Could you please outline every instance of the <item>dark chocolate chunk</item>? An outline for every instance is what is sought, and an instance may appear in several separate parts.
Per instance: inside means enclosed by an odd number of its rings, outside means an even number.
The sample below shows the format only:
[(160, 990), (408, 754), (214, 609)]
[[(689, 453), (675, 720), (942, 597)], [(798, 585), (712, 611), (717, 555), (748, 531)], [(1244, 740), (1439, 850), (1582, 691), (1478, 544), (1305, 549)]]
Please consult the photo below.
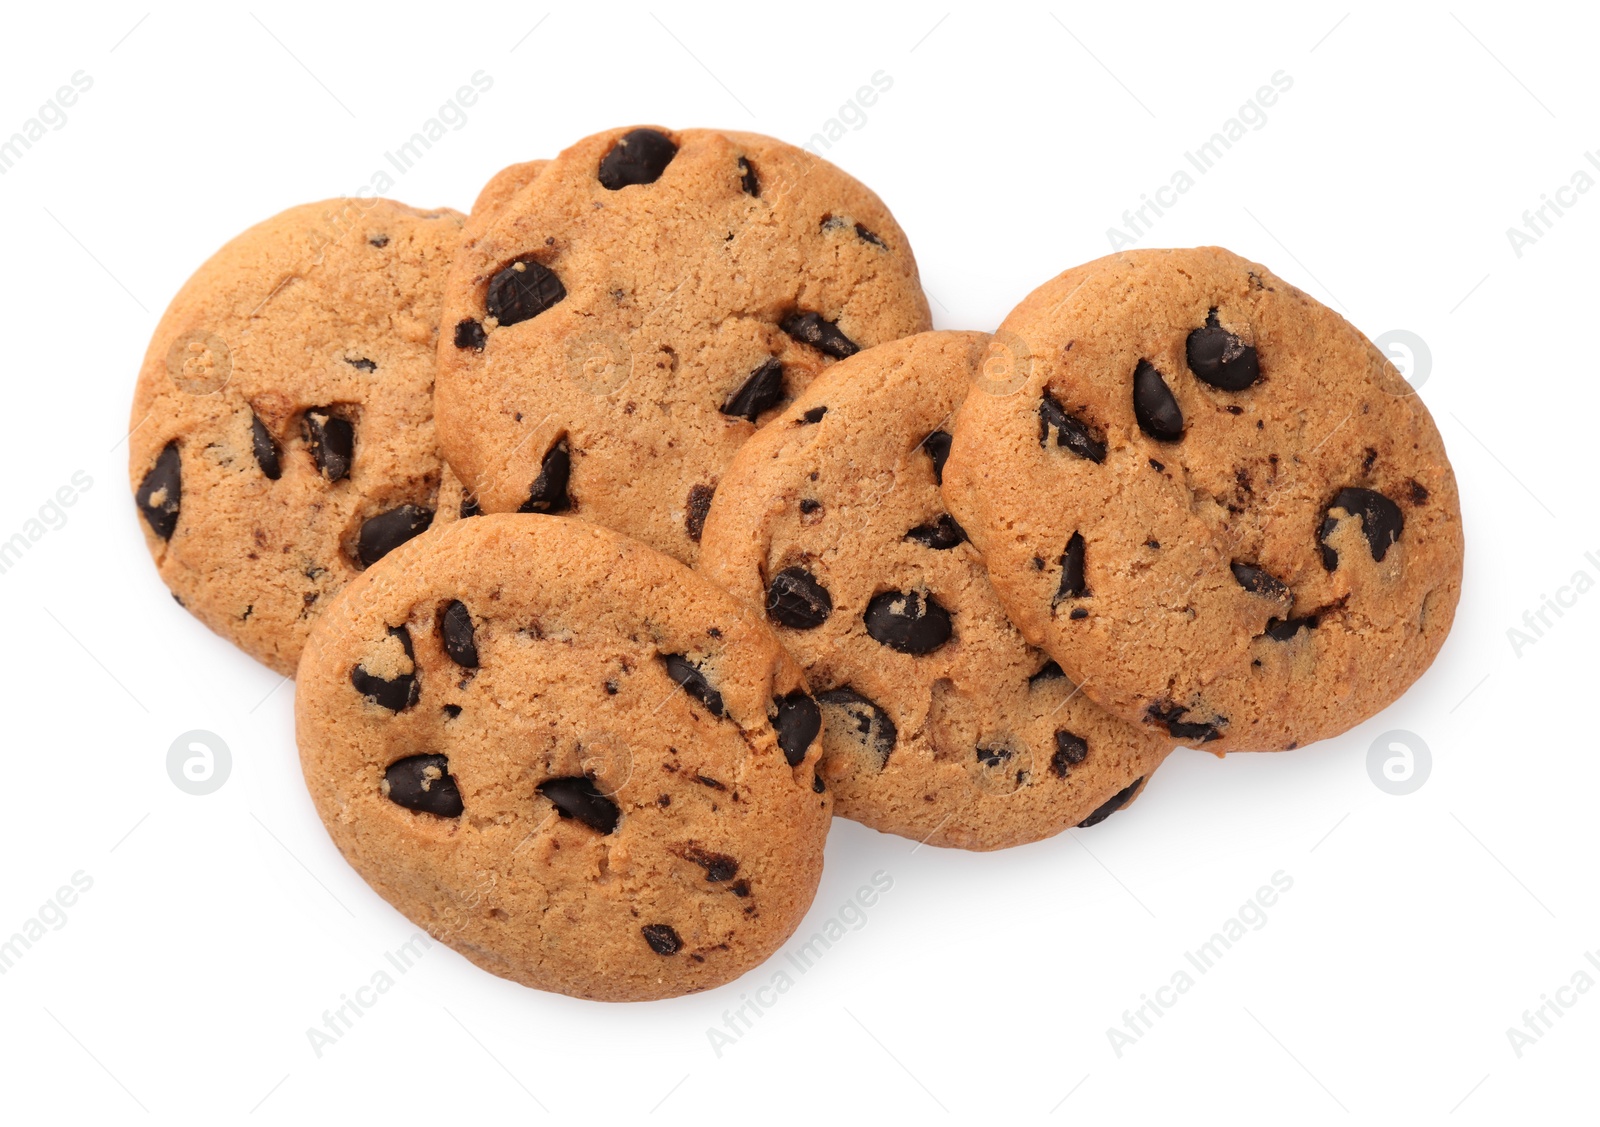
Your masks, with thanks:
[(346, 358), (346, 362), (357, 369), (364, 372), (373, 372), (377, 370), (377, 364), (373, 361), (365, 357), (354, 359)]
[(1320, 616), (1313, 614), (1289, 619), (1270, 618), (1265, 628), (1265, 636), (1276, 641), (1287, 641), (1292, 639), (1303, 629), (1309, 630), (1318, 627)]
[(475, 641), (475, 629), (469, 610), (461, 600), (453, 600), (446, 607), (440, 621), (440, 629), (445, 651), (452, 661), (465, 668), (477, 668), (480, 663)]
[(1066, 729), (1058, 729), (1054, 737), (1056, 747), (1051, 760), (1051, 770), (1057, 777), (1065, 778), (1070, 768), (1084, 761), (1088, 753), (1087, 740)]
[(151, 469), (143, 479), (135, 494), (136, 504), (154, 532), (164, 540), (170, 540), (179, 518), (181, 498), (181, 467), (179, 449), (175, 440), (165, 446)]
[(676, 955), (683, 945), (682, 941), (675, 929), (668, 925), (658, 923), (642, 926), (641, 932), (645, 940), (652, 950), (659, 955), (666, 956)]
[(1136, 366), (1133, 381), (1133, 402), (1136, 419), (1142, 431), (1159, 442), (1175, 442), (1182, 438), (1184, 427), (1182, 412), (1173, 393), (1160, 372), (1146, 360), (1141, 359)]
[(821, 713), (818, 703), (801, 690), (795, 690), (780, 698), (774, 698), (775, 712), (772, 719), (779, 747), (790, 766), (797, 766), (803, 759), (810, 745), (821, 729)]
[(825, 719), (833, 730), (836, 739), (853, 738), (875, 754), (880, 769), (885, 765), (897, 742), (897, 729), (888, 714), (873, 701), (847, 686), (819, 693), (816, 699), (823, 709)]
[(1099, 464), (1104, 462), (1107, 448), (1102, 436), (1085, 421), (1067, 412), (1047, 389), (1043, 392), (1039, 409), (1040, 427), (1040, 447), (1046, 446), (1051, 428), (1056, 429), (1058, 446), (1065, 447), (1078, 456)]
[(992, 767), (1003, 763), (1011, 758), (1012, 753), (1009, 749), (1001, 748), (988, 748), (980, 746), (976, 748), (976, 757), (978, 762), (987, 767)]
[(540, 783), (537, 788), (555, 807), (559, 816), (564, 819), (574, 819), (603, 834), (612, 834), (620, 818), (621, 812), (617, 804), (600, 790), (592, 777), (586, 776), (555, 777)]
[(482, 351), (486, 344), (487, 335), (481, 323), (474, 319), (469, 318), (459, 321), (454, 332), (454, 345), (459, 349), (470, 349), (476, 351)]
[(939, 516), (935, 521), (915, 527), (908, 531), (905, 538), (917, 542), (935, 550), (946, 550), (951, 549), (966, 541), (967, 537), (963, 529), (947, 512)]
[(860, 350), (859, 346), (844, 335), (838, 328), (836, 322), (825, 320), (818, 312), (796, 312), (784, 316), (780, 322), (780, 328), (793, 339), (816, 348), (827, 355), (839, 359), (847, 358)]
[(540, 472), (532, 484), (528, 498), (517, 510), (523, 513), (554, 513), (568, 510), (571, 506), (568, 494), (568, 486), (571, 464), (570, 452), (567, 438), (563, 436), (547, 450), (542, 459)]
[(819, 422), (826, 415), (828, 408), (825, 406), (819, 406), (810, 409), (803, 413), (801, 419), (804, 424), (814, 424)]
[(1028, 678), (1028, 683), (1031, 688), (1042, 682), (1057, 679), (1064, 679), (1064, 672), (1057, 662), (1052, 659), (1047, 661), (1039, 670)]
[(1090, 593), (1085, 576), (1085, 542), (1080, 532), (1075, 531), (1068, 540), (1060, 561), (1062, 568), (1060, 584), (1052, 602), (1054, 606), (1065, 599), (1087, 597)]
[(783, 366), (777, 359), (769, 359), (751, 373), (744, 383), (724, 404), (719, 410), (724, 414), (735, 417), (741, 417), (752, 423), (756, 422), (759, 415), (777, 405), (783, 397)]
[(741, 174), (740, 181), (743, 191), (748, 195), (755, 197), (760, 197), (760, 183), (756, 171), (746, 158), (740, 157), (737, 162)]
[[(514, 260), (494, 275), (488, 285), (485, 301), (488, 314), (494, 317), (501, 328), (531, 319), (565, 299), (566, 291), (558, 276), (549, 268), (528, 256)], [(458, 347), (461, 328), (458, 324)]]
[(427, 530), (434, 518), (434, 510), (410, 504), (403, 504), (368, 519), (362, 524), (358, 537), (357, 554), (362, 567), (369, 567), (395, 548)]
[(832, 612), (832, 599), (826, 588), (804, 567), (794, 566), (779, 571), (770, 582), (766, 598), (766, 612), (769, 619), (782, 625), (799, 630), (811, 629), (821, 625)]
[(279, 480), (282, 472), (280, 448), (260, 418), (252, 412), (252, 445), (255, 458), (264, 476), (270, 480)]
[(459, 512), (461, 518), (475, 517), (481, 515), (481, 509), (476, 496), (465, 495), (461, 502)]
[(386, 234), (379, 234), (368, 238), (369, 245), (378, 248), (382, 248), (388, 245), (389, 238)]
[(1214, 307), (1208, 313), (1205, 326), (1194, 330), (1187, 336), (1186, 353), (1188, 366), (1195, 376), (1210, 385), (1226, 391), (1241, 391), (1253, 384), (1260, 376), (1258, 356), (1255, 348), (1220, 326), (1217, 317), (1217, 311)]
[[(1329, 505), (1328, 510), (1340, 509), (1359, 518), (1374, 562), (1382, 562), (1390, 546), (1400, 539), (1404, 525), (1404, 514), (1397, 504), (1381, 493), (1357, 487), (1348, 487), (1340, 490)], [(1329, 514), (1323, 521), (1318, 533), (1324, 569), (1332, 572), (1338, 565), (1338, 554), (1325, 542), (1337, 526), (1338, 520)]]
[(824, 782), (820, 773), (814, 773), (812, 783), (812, 788), (814, 793), (821, 794), (825, 793), (826, 787)]
[(724, 703), (721, 695), (710, 683), (699, 668), (681, 654), (660, 654), (669, 677), (690, 695), (701, 703), (716, 717), (724, 716)]
[(685, 522), (685, 531), (691, 540), (698, 543), (702, 535), (705, 521), (714, 497), (715, 486), (700, 484), (691, 487), (686, 499)]
[(923, 440), (922, 448), (932, 460), (934, 476), (937, 484), (942, 484), (942, 474), (951, 449), (952, 435), (944, 430), (934, 430)]
[(1226, 724), (1226, 720), (1219, 717), (1214, 723), (1187, 721), (1183, 719), (1186, 710), (1171, 701), (1157, 701), (1149, 705), (1146, 711), (1146, 721), (1162, 724), (1172, 736), (1181, 739), (1194, 739), (1205, 742), (1221, 738), (1220, 726)]
[(1243, 589), (1253, 594), (1259, 594), (1274, 599), (1281, 599), (1290, 597), (1288, 586), (1263, 569), (1253, 564), (1233, 561), (1229, 566), (1236, 580)]
[(388, 634), (400, 641), (406, 656), (413, 664), (413, 671), (387, 680), (370, 673), (359, 663), (351, 669), (351, 682), (355, 689), (370, 701), (394, 712), (398, 712), (413, 705), (420, 695), (413, 645), (408, 629), (404, 626), (388, 628)]
[(883, 249), (887, 249), (887, 245), (882, 238), (861, 224), (857, 223), (854, 226), (857, 236), (864, 241)]
[(821, 501), (811, 498), (805, 498), (800, 500), (798, 507), (802, 515), (809, 515), (818, 511), (823, 507)]
[(454, 704), (447, 704), (442, 706), (442, 710), (448, 719), (454, 719), (459, 717), (462, 712), (462, 706)]
[(1430, 494), (1426, 487), (1414, 479), (1409, 479), (1408, 482), (1410, 493), (1410, 499), (1414, 505), (1420, 505), (1426, 502), (1429, 498)]
[(456, 781), (449, 773), (447, 756), (437, 754), (420, 754), (401, 759), (389, 765), (384, 774), (382, 791), (389, 800), (405, 808), (448, 818), (459, 817), (465, 808)]
[(330, 483), (348, 478), (353, 458), (354, 430), (351, 422), (334, 414), (329, 406), (308, 409), (303, 416), (306, 438), (312, 455), (320, 471)]
[(671, 139), (657, 130), (641, 128), (625, 133), (601, 160), (598, 169), (598, 180), (605, 189), (616, 191), (628, 186), (650, 184), (658, 180), (679, 149)]
[(707, 882), (716, 883), (731, 880), (738, 872), (740, 862), (728, 855), (707, 850), (692, 844), (680, 849), (680, 855), (686, 860), (705, 869)]
[(1069, 620), (1081, 620), (1088, 618), (1088, 612), (1086, 608), (1079, 607), (1071, 609), (1069, 616)]
[(874, 640), (901, 653), (917, 655), (929, 653), (945, 643), (952, 636), (952, 620), (949, 611), (938, 602), (933, 595), (915, 591), (886, 591), (875, 595), (869, 602), (863, 618), (867, 632)]
[(1145, 780), (1141, 777), (1106, 801), (1079, 824), (1079, 828), (1087, 828), (1100, 823), (1125, 805), (1136, 793)]

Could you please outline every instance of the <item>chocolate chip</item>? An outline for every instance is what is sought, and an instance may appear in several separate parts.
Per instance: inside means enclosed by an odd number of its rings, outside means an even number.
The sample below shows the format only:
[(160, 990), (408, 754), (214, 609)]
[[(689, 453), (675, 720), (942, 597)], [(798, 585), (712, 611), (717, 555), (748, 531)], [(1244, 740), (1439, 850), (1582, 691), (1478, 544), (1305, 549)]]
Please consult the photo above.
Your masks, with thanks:
[(1430, 493), (1425, 487), (1414, 479), (1408, 479), (1408, 484), (1410, 492), (1410, 499), (1414, 505), (1420, 505), (1424, 503), (1429, 499)]
[(724, 716), (724, 705), (722, 696), (710, 683), (698, 667), (681, 654), (660, 655), (665, 666), (668, 676), (716, 717)]
[(320, 471), (329, 483), (348, 478), (353, 458), (354, 430), (351, 422), (334, 414), (329, 406), (308, 409), (302, 418), (310, 451)]
[(1215, 723), (1187, 721), (1183, 719), (1186, 710), (1171, 701), (1157, 701), (1149, 705), (1146, 711), (1146, 721), (1162, 724), (1172, 736), (1181, 739), (1196, 739), (1202, 742), (1208, 742), (1221, 737), (1220, 725), (1226, 724), (1226, 720), (1219, 717)]
[(1153, 458), (1148, 459), (1150, 466), (1159, 472), (1164, 472), (1165, 467), (1163, 463)]
[(800, 420), (805, 424), (814, 424), (819, 422), (826, 415), (828, 408), (825, 406), (819, 406), (810, 409), (803, 413)]
[(815, 794), (823, 794), (827, 789), (820, 773), (814, 773), (812, 783), (812, 788)]
[[(1382, 562), (1390, 546), (1400, 539), (1404, 525), (1403, 511), (1392, 500), (1378, 492), (1356, 487), (1348, 487), (1340, 490), (1329, 505), (1327, 510), (1341, 509), (1360, 520), (1374, 562)], [(1324, 519), (1317, 537), (1322, 544), (1321, 553), (1324, 570), (1333, 571), (1338, 565), (1338, 554), (1326, 542), (1337, 526), (1339, 521), (1330, 515)]]
[(1141, 777), (1106, 801), (1079, 824), (1079, 828), (1087, 828), (1100, 823), (1125, 805), (1135, 794), (1143, 783), (1145, 778)]
[(1292, 639), (1303, 629), (1309, 630), (1317, 627), (1319, 623), (1319, 616), (1314, 614), (1283, 620), (1273, 618), (1269, 619), (1265, 629), (1265, 636), (1276, 641), (1287, 641)]
[(1253, 564), (1234, 561), (1229, 565), (1233, 575), (1241, 587), (1246, 591), (1253, 594), (1260, 594), (1275, 600), (1291, 597), (1287, 585), (1263, 569)]
[(818, 511), (823, 507), (821, 501), (811, 498), (804, 498), (799, 503), (798, 508), (802, 515), (809, 515)]
[(1369, 475), (1378, 457), (1378, 453), (1376, 449), (1369, 447), (1364, 450), (1364, 455), (1362, 469), (1363, 476)]
[(432, 509), (410, 504), (404, 504), (370, 518), (363, 523), (358, 536), (357, 554), (362, 567), (370, 567), (389, 552), (428, 529), (435, 517)]
[(563, 300), (567, 292), (557, 275), (547, 267), (528, 256), (513, 261), (496, 273), (489, 283), (486, 294), (486, 307), (488, 314), (494, 317), (501, 328), (529, 320)]
[(1057, 679), (1064, 679), (1064, 672), (1057, 662), (1052, 659), (1047, 661), (1037, 672), (1029, 676), (1028, 683), (1031, 688), (1042, 682)]
[(998, 765), (1010, 759), (1013, 753), (1008, 749), (1002, 748), (987, 748), (980, 746), (976, 748), (976, 760), (985, 767), (992, 767)]
[(346, 357), (346, 363), (359, 370), (365, 372), (372, 372), (377, 370), (377, 364), (373, 361), (367, 358), (350, 359)]
[(932, 461), (936, 484), (942, 484), (942, 474), (951, 449), (952, 435), (942, 430), (935, 430), (926, 437), (921, 445)]
[(447, 704), (442, 706), (442, 710), (447, 718), (452, 720), (458, 718), (462, 712), (462, 706), (454, 704)]
[(378, 248), (382, 248), (388, 245), (389, 237), (383, 234), (379, 234), (368, 239), (369, 245)]
[(1060, 561), (1062, 568), (1060, 584), (1052, 602), (1052, 607), (1065, 599), (1086, 597), (1090, 594), (1085, 575), (1085, 542), (1080, 532), (1075, 531), (1068, 540)]
[(801, 690), (795, 690), (780, 698), (773, 698), (776, 711), (772, 719), (779, 747), (791, 767), (799, 765), (821, 728), (821, 714), (818, 703)]
[(553, 513), (565, 511), (571, 507), (568, 492), (571, 458), (567, 439), (564, 435), (554, 443), (542, 458), (541, 469), (531, 487), (529, 497), (519, 508), (520, 513)]
[(282, 472), (280, 448), (260, 418), (252, 412), (252, 444), (254, 456), (264, 476), (270, 480), (279, 480)]
[(477, 497), (468, 495), (463, 497), (459, 508), (460, 517), (464, 519), (481, 515), (481, 510)]
[(477, 668), (480, 662), (475, 642), (475, 628), (468, 608), (459, 600), (453, 600), (446, 607), (440, 621), (440, 627), (445, 651), (452, 661), (465, 668)]
[(1208, 384), (1225, 391), (1241, 391), (1256, 382), (1260, 374), (1257, 350), (1219, 325), (1216, 308), (1212, 308), (1208, 313), (1205, 326), (1189, 333), (1186, 343), (1187, 362), (1192, 374)]
[(935, 521), (915, 527), (908, 531), (905, 538), (919, 543), (934, 550), (946, 550), (951, 549), (966, 541), (967, 537), (963, 529), (948, 513), (939, 516)]
[(704, 524), (714, 497), (715, 486), (701, 484), (697, 484), (691, 487), (686, 499), (685, 527), (686, 533), (692, 541), (699, 543), (703, 532)]
[(1079, 607), (1071, 610), (1069, 614), (1069, 619), (1074, 620), (1080, 620), (1085, 619), (1089, 616), (1087, 609)]
[(1133, 378), (1133, 402), (1135, 415), (1141, 430), (1158, 441), (1173, 442), (1182, 438), (1184, 427), (1182, 412), (1171, 390), (1160, 372), (1146, 360), (1139, 359)]
[(855, 231), (858, 237), (864, 241), (883, 249), (887, 249), (887, 244), (876, 234), (865, 227), (861, 224), (857, 223), (855, 226)]
[(780, 322), (780, 328), (793, 339), (816, 348), (827, 355), (839, 359), (847, 358), (860, 350), (859, 346), (844, 335), (838, 328), (836, 322), (825, 320), (819, 313), (795, 311), (785, 316)]
[(724, 404), (720, 409), (723, 414), (735, 417), (741, 417), (752, 423), (756, 422), (759, 415), (777, 405), (783, 397), (783, 366), (777, 359), (769, 359), (751, 373), (744, 383)]
[(778, 572), (769, 583), (766, 599), (766, 613), (770, 620), (793, 629), (806, 630), (820, 626), (831, 614), (832, 600), (828, 590), (805, 568), (794, 566)]
[(408, 629), (404, 626), (387, 628), (389, 636), (398, 639), (407, 658), (413, 662), (413, 671), (387, 680), (370, 673), (359, 663), (351, 669), (351, 682), (355, 689), (373, 703), (397, 713), (414, 704), (420, 695), (412, 641)]
[(605, 189), (616, 191), (628, 186), (652, 184), (658, 179), (679, 150), (671, 139), (657, 130), (640, 128), (624, 134), (601, 160), (598, 169), (598, 180)]
[(746, 158), (740, 157), (737, 162), (741, 174), (740, 181), (743, 192), (753, 197), (760, 197), (760, 187), (758, 175), (753, 167)]
[(617, 804), (600, 791), (594, 780), (590, 776), (555, 777), (540, 783), (536, 789), (554, 805), (559, 816), (564, 819), (575, 819), (602, 834), (611, 834), (619, 821), (621, 812)]
[(645, 940), (652, 950), (660, 956), (674, 956), (684, 946), (678, 934), (671, 926), (659, 923), (642, 926), (641, 932)]
[(837, 738), (853, 736), (876, 756), (880, 770), (885, 765), (897, 742), (897, 729), (888, 714), (873, 701), (847, 686), (819, 693), (816, 698)]
[(738, 873), (739, 861), (725, 854), (709, 851), (692, 844), (682, 848), (678, 853), (684, 859), (703, 868), (706, 873), (706, 881), (712, 883), (724, 882), (732, 879)]
[(136, 503), (154, 532), (164, 540), (170, 540), (178, 521), (181, 501), (181, 463), (177, 444), (175, 440), (165, 446), (152, 468), (145, 476), (135, 494)]
[(459, 817), (465, 808), (456, 781), (449, 773), (447, 756), (438, 754), (420, 754), (401, 759), (393, 763), (386, 769), (381, 786), (382, 792), (390, 801), (408, 809), (449, 818)]
[(1081, 457), (1099, 464), (1104, 462), (1107, 450), (1104, 440), (1088, 423), (1066, 411), (1047, 389), (1043, 392), (1039, 409), (1040, 427), (1039, 443), (1042, 448), (1047, 445), (1050, 430), (1054, 428), (1057, 433), (1056, 443)]
[(1051, 760), (1051, 768), (1056, 777), (1065, 778), (1070, 768), (1083, 762), (1089, 753), (1086, 739), (1066, 729), (1058, 729), (1054, 736), (1056, 747)]
[(952, 635), (952, 621), (950, 613), (932, 595), (914, 591), (886, 591), (874, 596), (869, 602), (864, 617), (866, 631), (874, 640), (901, 653), (917, 655), (929, 653), (944, 644)]
[(459, 349), (470, 349), (476, 351), (482, 351), (486, 345), (487, 335), (481, 323), (474, 319), (469, 318), (459, 321), (454, 332), (454, 345)]

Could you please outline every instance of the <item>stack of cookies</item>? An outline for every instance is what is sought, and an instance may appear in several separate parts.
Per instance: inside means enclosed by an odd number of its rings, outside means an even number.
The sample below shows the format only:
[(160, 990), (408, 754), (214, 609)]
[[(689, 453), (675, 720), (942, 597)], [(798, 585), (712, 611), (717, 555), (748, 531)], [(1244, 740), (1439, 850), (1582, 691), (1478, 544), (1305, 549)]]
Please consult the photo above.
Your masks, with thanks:
[(988, 851), (1096, 824), (1133, 801), (1176, 745), (1231, 751), (1286, 749), (1342, 732), (1388, 705), (1427, 667), (1450, 629), (1464, 549), (1454, 478), (1429, 413), (1379, 351), (1346, 321), (1261, 267), (1218, 249), (1128, 252), (1071, 269), (1024, 298), (995, 333), (933, 331), (908, 238), (873, 192), (818, 157), (754, 133), (636, 128), (590, 136), (553, 159), (511, 166), (485, 185), (469, 216), (362, 198), (296, 207), (238, 236), (200, 269), (167, 309), (146, 356), (134, 402), (130, 473), (150, 550), (179, 604), (261, 661), (297, 679), (297, 734), (307, 786), (334, 842), (367, 882), (418, 925), (491, 972), (539, 988), (608, 1001), (670, 997), (727, 983), (776, 951), (810, 907), (833, 814), (930, 844)]

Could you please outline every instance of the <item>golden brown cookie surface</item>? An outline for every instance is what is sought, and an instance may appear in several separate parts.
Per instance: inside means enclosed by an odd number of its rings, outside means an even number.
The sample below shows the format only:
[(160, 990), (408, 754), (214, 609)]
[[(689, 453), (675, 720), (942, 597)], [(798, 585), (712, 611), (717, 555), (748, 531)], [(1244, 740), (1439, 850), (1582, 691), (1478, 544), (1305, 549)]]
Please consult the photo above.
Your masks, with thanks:
[(444, 279), (464, 218), (450, 209), (426, 213), (386, 200), (352, 199), (297, 206), (239, 235), (202, 266), (175, 297), (156, 330), (140, 373), (130, 423), (130, 474), (146, 537), (164, 581), (185, 607), (216, 631), (280, 672), (292, 673), (309, 626), (324, 603), (365, 566), (433, 521), (443, 469), (433, 434), (432, 403), (437, 327)]
[(726, 472), (706, 524), (699, 569), (750, 605), (762, 608), (784, 644), (803, 665), (825, 716), (823, 773), (841, 816), (930, 844), (990, 850), (1039, 839), (1081, 823), (1098, 821), (1132, 799), (1171, 748), (1170, 738), (1114, 718), (1090, 701), (1007, 620), (976, 551), (945, 509), (937, 479), (953, 418), (988, 350), (985, 333), (924, 333), (860, 353), (829, 370), (744, 445)]
[(821, 718), (796, 666), (756, 615), (679, 563), (612, 532), (574, 520), (507, 514), (457, 521), (405, 544), (350, 585), (316, 625), (296, 686), (297, 734), (305, 777), (318, 810), (343, 855), (382, 896), (419, 925), (484, 968), (527, 985), (600, 1000), (637, 1000), (680, 995), (725, 983), (769, 956), (797, 925), (816, 891), (832, 801), (815, 787)]
[(799, 149), (759, 135), (699, 130), (613, 130), (578, 142), (499, 204), (492, 221), (458, 256), (448, 289), (437, 404), (445, 454), (487, 512), (566, 512), (625, 532), (686, 562), (694, 559), (705, 514), (722, 469), (748, 435), (838, 357), (931, 327), (907, 237), (877, 196), (833, 166)]
[(997, 334), (1009, 363), (959, 414), (944, 486), (952, 510), (981, 548), (1011, 619), (1107, 709), (1212, 750), (1277, 750), (1336, 735), (1395, 700), (1431, 662), (1449, 629), (1460, 590), (1463, 543), (1456, 484), (1442, 442), (1424, 405), (1375, 347), (1341, 317), (1257, 265), (1217, 248), (1125, 252), (1073, 269), (1039, 288), (1010, 314)]

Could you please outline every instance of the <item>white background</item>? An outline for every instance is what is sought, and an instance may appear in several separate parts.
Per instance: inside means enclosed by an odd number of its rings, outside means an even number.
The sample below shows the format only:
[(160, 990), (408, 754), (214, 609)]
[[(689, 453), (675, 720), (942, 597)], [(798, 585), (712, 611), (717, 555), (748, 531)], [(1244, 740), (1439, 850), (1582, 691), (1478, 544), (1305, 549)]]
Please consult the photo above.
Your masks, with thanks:
[[(256, 10), (11, 6), (4, 17), (0, 135), (9, 134), (80, 69), (94, 86), (0, 181), (7, 364), (0, 539), (11, 536), (78, 470), (94, 484), (0, 581), (6, 716), (0, 941), (81, 870), (94, 885), (0, 980), (0, 1098), (7, 1121), (377, 1121), (380, 1117), (584, 1121), (1003, 1121), (1506, 1121), (1593, 1113), (1600, 988), (1586, 995), (1518, 1058), (1506, 1034), (1599, 950), (1596, 653), (1600, 593), (1588, 592), (1519, 656), (1506, 632), (1581, 569), (1600, 580), (1595, 490), (1597, 190), (1586, 195), (1518, 258), (1505, 233), (1600, 150), (1592, 14), (1573, 8), (1145, 4), (882, 11), (864, 4), (560, 9), (473, 5), (264, 5)], [(809, 934), (877, 870), (893, 876), (889, 894), (719, 1059), (705, 1033), (783, 962), (703, 996), (637, 1006), (584, 1003), (503, 983), (436, 944), (342, 1040), (316, 1057), (305, 1033), (415, 931), (340, 861), (304, 794), (292, 739), (292, 690), (175, 607), (146, 556), (126, 482), (124, 434), (135, 373), (157, 317), (186, 276), (229, 236), (289, 205), (355, 190), (478, 69), (495, 85), (392, 191), (408, 204), (465, 208), (491, 173), (620, 123), (750, 128), (803, 144), (878, 70), (894, 85), (826, 155), (884, 196), (912, 239), (939, 328), (992, 328), (1031, 287), (1110, 248), (1106, 232), (1280, 69), (1294, 86), (1139, 245), (1220, 244), (1265, 263), (1376, 335), (1404, 328), (1432, 352), (1424, 388), (1459, 476), (1469, 555), (1455, 630), (1433, 668), (1397, 705), (1340, 738), (1281, 755), (1174, 754), (1135, 807), (1097, 828), (999, 854), (962, 855), (836, 823)], [(1280, 869), (1294, 886), (1226, 957), (1119, 1058), (1106, 1034)], [(214, 795), (183, 794), (166, 775), (168, 745), (191, 728), (215, 731), (232, 749), (232, 774)], [(1426, 741), (1433, 769), (1418, 791), (1397, 798), (1368, 777), (1368, 747), (1396, 728)]]

